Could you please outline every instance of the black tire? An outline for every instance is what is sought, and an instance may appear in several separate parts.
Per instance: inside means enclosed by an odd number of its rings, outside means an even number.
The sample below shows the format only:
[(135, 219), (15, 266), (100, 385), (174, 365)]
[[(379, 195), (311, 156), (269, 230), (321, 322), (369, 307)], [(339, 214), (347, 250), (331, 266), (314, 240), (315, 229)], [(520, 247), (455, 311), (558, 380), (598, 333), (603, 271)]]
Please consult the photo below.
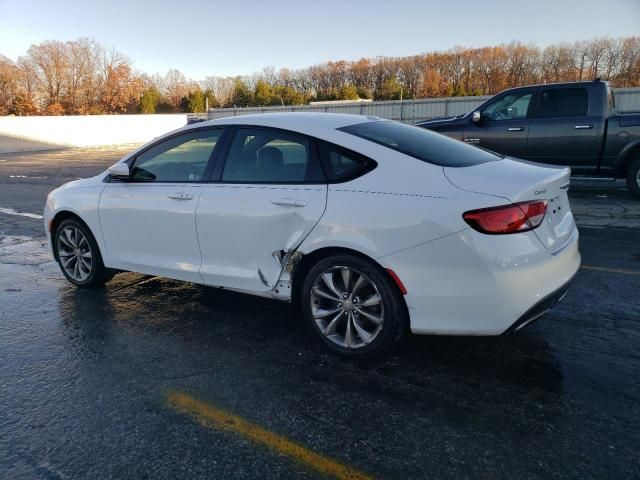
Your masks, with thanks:
[[(302, 313), (307, 326), (324, 345), (333, 352), (349, 358), (363, 358), (379, 355), (390, 348), (401, 339), (408, 323), (408, 317), (403, 298), (398, 288), (389, 276), (387, 272), (372, 262), (355, 255), (342, 254), (322, 259), (308, 271), (303, 282), (300, 296)], [(359, 337), (353, 323), (352, 330), (362, 342), (356, 347), (350, 348), (337, 344), (339, 335), (330, 335), (336, 340), (332, 340), (321, 330), (328, 327), (324, 323), (332, 323), (328, 320), (314, 318), (314, 311), (319, 299), (332, 305), (326, 309), (339, 308), (342, 304), (316, 295), (312, 290), (319, 285), (316, 281), (321, 282), (320, 276), (328, 271), (337, 272), (344, 267), (350, 270), (356, 280), (358, 273), (370, 282), (364, 289), (370, 288), (368, 298), (373, 298), (377, 292), (381, 307), (365, 307), (368, 308), (380, 308), (382, 313), (378, 312), (383, 320), (380, 329), (369, 343), (364, 343), (363, 337)], [(376, 330), (376, 325), (367, 320), (365, 316), (355, 317), (361, 329), (366, 322)], [(336, 329), (348, 328), (347, 319), (354, 322), (347, 312), (345, 318), (341, 317), (336, 322), (343, 322)], [(352, 305), (352, 300), (344, 300), (345, 307), (349, 302), (349, 309), (359, 307), (362, 314), (363, 305)], [(340, 291), (349, 289), (344, 287), (344, 282), (339, 278)], [(348, 282), (354, 287), (358, 280)], [(352, 296), (357, 301), (356, 291)], [(362, 302), (367, 302), (367, 298), (363, 298)], [(340, 313), (335, 316), (331, 319), (339, 317)], [(341, 340), (346, 340), (346, 335)]]
[[(81, 288), (92, 288), (100, 286), (107, 282), (115, 275), (116, 271), (105, 267), (96, 241), (89, 228), (82, 222), (74, 218), (70, 218), (62, 221), (55, 230), (52, 240), (56, 255), (56, 259), (62, 272), (69, 282)], [(65, 244), (65, 240), (60, 237), (64, 235), (65, 229), (75, 229), (79, 230), (86, 240), (91, 253), (91, 267), (86, 277), (81, 279), (75, 278), (63, 267), (64, 255), (68, 255), (69, 247)]]
[(629, 190), (638, 198), (640, 198), (640, 156), (631, 162), (627, 171), (627, 177), (626, 179)]

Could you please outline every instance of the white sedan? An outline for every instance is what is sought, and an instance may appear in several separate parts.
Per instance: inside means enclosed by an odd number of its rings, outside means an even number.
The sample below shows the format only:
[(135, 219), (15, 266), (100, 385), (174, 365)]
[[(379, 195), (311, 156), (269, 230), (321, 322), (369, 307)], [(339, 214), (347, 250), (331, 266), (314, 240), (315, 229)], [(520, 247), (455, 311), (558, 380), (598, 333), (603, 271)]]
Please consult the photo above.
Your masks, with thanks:
[(44, 216), (52, 252), (67, 280), (80, 287), (96, 287), (120, 271), (133, 271), (299, 303), (306, 322), (328, 348), (348, 356), (369, 356), (392, 346), (408, 328), (415, 334), (492, 335), (515, 331), (539, 317), (561, 299), (579, 266), (578, 234), (567, 196), (571, 169), (538, 165), (503, 157), (420, 128), (372, 117), (317, 113), (282, 113), (228, 118), (186, 126), (142, 146), (96, 177), (70, 182), (48, 195)]

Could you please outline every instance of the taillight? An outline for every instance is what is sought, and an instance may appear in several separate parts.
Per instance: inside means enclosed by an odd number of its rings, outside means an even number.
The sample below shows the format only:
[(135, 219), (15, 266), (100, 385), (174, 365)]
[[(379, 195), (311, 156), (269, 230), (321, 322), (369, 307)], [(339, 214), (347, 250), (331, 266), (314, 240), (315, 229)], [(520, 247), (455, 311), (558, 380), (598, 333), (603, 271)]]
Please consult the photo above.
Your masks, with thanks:
[(490, 234), (504, 234), (517, 233), (532, 230), (539, 226), (542, 222), (546, 213), (547, 201), (527, 201), (503, 206), (487, 208), (469, 211), (463, 214), (463, 219), (473, 228), (481, 233)]

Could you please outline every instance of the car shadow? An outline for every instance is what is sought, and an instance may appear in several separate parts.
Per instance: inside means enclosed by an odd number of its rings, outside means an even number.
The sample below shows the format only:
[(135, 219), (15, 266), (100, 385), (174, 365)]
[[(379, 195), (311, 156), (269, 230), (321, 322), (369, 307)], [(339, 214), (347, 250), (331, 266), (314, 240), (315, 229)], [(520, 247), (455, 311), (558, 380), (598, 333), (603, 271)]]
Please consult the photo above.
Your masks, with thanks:
[[(329, 352), (313, 338), (300, 317), (289, 304), (228, 291), (156, 278), (146, 280), (139, 276), (96, 290), (66, 288), (61, 292), (60, 311), (63, 321), (81, 352), (101, 350), (128, 332), (145, 332), (145, 342), (158, 342), (158, 350), (170, 352), (159, 357), (172, 358), (171, 364), (163, 366), (157, 374), (160, 378), (178, 378), (194, 371), (207, 371), (209, 365), (224, 366), (238, 372), (237, 382), (249, 372), (268, 370), (277, 384), (286, 378), (288, 384), (305, 384), (307, 389), (374, 398), (404, 409), (416, 409), (422, 414), (436, 414), (452, 422), (481, 423), (484, 428), (509, 428), (509, 419), (518, 422), (538, 416), (546, 417), (559, 414), (564, 404), (562, 369), (549, 344), (534, 325), (521, 332), (502, 337), (407, 336), (393, 350), (382, 356), (361, 360), (344, 359)], [(157, 348), (147, 343), (138, 347), (147, 350)], [(198, 384), (198, 389), (207, 389), (206, 385)], [(523, 408), (531, 408), (530, 412), (523, 414)]]

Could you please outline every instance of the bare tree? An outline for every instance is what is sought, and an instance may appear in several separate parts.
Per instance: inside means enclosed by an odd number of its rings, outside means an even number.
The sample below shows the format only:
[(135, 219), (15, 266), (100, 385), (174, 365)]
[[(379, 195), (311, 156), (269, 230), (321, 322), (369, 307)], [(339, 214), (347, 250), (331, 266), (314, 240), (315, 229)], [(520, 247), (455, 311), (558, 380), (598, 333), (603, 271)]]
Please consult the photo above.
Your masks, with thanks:
[(67, 55), (67, 50), (64, 43), (57, 41), (46, 41), (39, 45), (33, 45), (28, 49), (28, 54), (34, 67), (37, 82), (43, 93), (43, 99), (45, 106), (60, 105), (63, 88), (69, 65), (69, 59)]
[(142, 101), (144, 97), (144, 111), (174, 111), (187, 108), (185, 99), (203, 94), (199, 90), (211, 90), (220, 106), (243, 105), (279, 101), (289, 104), (300, 104), (310, 99), (367, 98), (431, 97), (459, 95), (494, 94), (506, 88), (535, 83), (586, 80), (601, 76), (610, 81), (613, 86), (640, 86), (640, 36), (614, 39), (606, 37), (566, 44), (551, 45), (543, 49), (518, 42), (490, 47), (474, 48), (457, 47), (443, 52), (431, 52), (405, 57), (387, 57), (365, 58), (355, 61), (336, 60), (295, 70), (267, 67), (252, 75), (241, 77), (206, 77), (201, 83), (190, 80), (177, 70), (169, 70), (165, 76), (138, 74), (127, 57), (92, 40), (83, 38), (68, 42), (49, 41), (34, 45), (15, 64), (4, 57), (0, 57), (0, 113), (32, 114), (37, 112), (51, 114), (121, 113), (143, 109)]

